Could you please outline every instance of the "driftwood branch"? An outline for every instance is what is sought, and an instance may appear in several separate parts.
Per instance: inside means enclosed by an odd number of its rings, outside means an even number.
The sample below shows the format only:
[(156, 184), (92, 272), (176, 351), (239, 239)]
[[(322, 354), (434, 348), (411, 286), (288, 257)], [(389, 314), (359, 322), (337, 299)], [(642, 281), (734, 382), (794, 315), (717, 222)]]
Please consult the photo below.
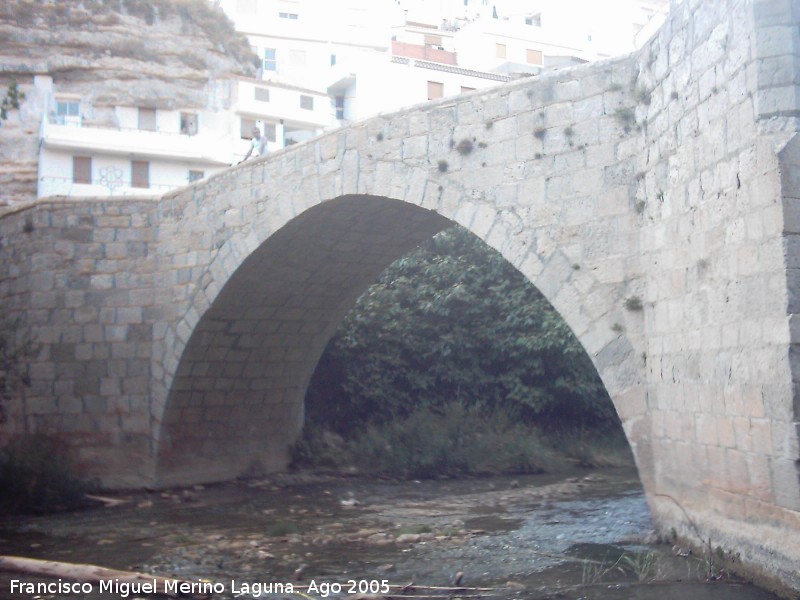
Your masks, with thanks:
[(58, 578), (95, 584), (105, 581), (151, 585), (154, 593), (177, 598), (204, 598), (204, 594), (184, 593), (180, 590), (181, 584), (191, 585), (191, 582), (168, 578), (136, 572), (111, 569), (89, 564), (85, 564), (50, 561), (14, 556), (0, 556), (0, 572), (16, 573), (48, 578)]

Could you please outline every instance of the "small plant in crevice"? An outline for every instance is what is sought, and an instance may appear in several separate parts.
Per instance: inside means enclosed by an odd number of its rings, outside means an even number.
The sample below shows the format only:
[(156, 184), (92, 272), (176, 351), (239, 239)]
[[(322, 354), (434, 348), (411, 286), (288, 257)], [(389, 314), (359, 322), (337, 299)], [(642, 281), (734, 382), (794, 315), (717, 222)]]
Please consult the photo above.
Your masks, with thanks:
[(536, 138), (541, 140), (545, 138), (547, 134), (547, 129), (543, 127), (539, 127), (535, 129), (533, 134)]
[(448, 161), (444, 159), (440, 159), (437, 164), (437, 167), (440, 172), (447, 172), (449, 165)]
[(20, 102), (26, 98), (24, 92), (20, 92), (18, 88), (18, 84), (15, 79), (10, 84), (6, 94), (0, 102), (0, 120), (8, 120), (8, 111), (14, 109), (20, 109)]
[(663, 191), (661, 190), (659, 190), (656, 195), (657, 199), (662, 203), (663, 203), (665, 199), (665, 195)]
[(484, 149), (487, 147), (487, 143), (486, 143), (482, 141), (481, 142), (477, 142), (479, 143), (477, 144), (479, 148)]
[(630, 311), (641, 311), (644, 307), (642, 301), (639, 297), (634, 295), (626, 299), (624, 303), (625, 308)]
[(638, 103), (642, 104), (646, 106), (650, 105), (652, 99), (650, 91), (643, 87), (637, 87), (634, 91), (634, 97)]
[(535, 153), (534, 158), (537, 160), (541, 159), (544, 156), (540, 153)]
[(624, 330), (623, 326), (619, 323), (614, 322), (616, 323), (612, 324), (611, 329), (612, 331), (618, 334), (621, 334)]
[(461, 139), (456, 146), (456, 150), (463, 156), (469, 155), (473, 149), (473, 143), (471, 139), (465, 138)]
[(563, 129), (564, 134), (568, 141), (569, 146), (573, 146), (574, 144), (573, 140), (574, 132), (573, 128), (570, 126), (568, 126)]
[(634, 208), (637, 213), (637, 214), (641, 214), (645, 211), (646, 205), (645, 201), (640, 199), (641, 200), (636, 200), (634, 204)]
[(380, 132), (376, 134), (376, 141), (380, 142), (381, 141), (384, 139), (383, 133), (381, 132)]
[(493, 126), (494, 122), (490, 120), (489, 120), (485, 122), (485, 128), (487, 129), (491, 129)]
[(628, 133), (631, 129), (635, 122), (635, 116), (634, 111), (630, 108), (620, 108), (615, 111), (614, 116), (619, 123), (623, 126), (625, 132)]

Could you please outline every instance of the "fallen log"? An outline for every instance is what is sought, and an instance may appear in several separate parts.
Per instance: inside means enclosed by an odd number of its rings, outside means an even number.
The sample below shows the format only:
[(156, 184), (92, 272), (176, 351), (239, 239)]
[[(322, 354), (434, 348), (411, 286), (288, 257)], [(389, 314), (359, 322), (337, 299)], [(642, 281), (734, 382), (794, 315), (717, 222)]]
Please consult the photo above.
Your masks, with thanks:
[(157, 594), (175, 598), (207, 598), (211, 594), (203, 593), (203, 582), (193, 582), (130, 571), (115, 570), (95, 565), (44, 560), (14, 556), (0, 556), (0, 572), (16, 573), (47, 578), (59, 578), (73, 581), (97, 584), (104, 582), (112, 582), (116, 584), (137, 584), (143, 586), (143, 593)]

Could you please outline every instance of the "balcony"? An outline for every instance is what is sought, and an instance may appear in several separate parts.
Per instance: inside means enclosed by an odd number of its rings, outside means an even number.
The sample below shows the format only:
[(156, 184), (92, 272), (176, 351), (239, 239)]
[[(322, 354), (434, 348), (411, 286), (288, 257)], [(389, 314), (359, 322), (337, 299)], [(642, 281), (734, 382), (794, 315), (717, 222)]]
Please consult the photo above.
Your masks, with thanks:
[(57, 149), (90, 154), (103, 154), (190, 161), (213, 165), (228, 165), (231, 161), (232, 151), (229, 140), (211, 135), (196, 135), (127, 129), (69, 124), (52, 123), (45, 119), (42, 124), (41, 139), (44, 146), (49, 149)]
[(392, 55), (396, 56), (412, 58), (449, 65), (457, 65), (457, 58), (455, 53), (428, 46), (396, 41), (392, 41)]

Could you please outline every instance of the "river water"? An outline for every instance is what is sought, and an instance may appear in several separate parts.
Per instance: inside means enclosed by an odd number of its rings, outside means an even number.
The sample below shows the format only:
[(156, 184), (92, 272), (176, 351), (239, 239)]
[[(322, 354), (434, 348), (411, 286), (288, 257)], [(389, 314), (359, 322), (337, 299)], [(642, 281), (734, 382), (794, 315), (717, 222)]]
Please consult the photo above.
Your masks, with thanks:
[[(302, 599), (347, 596), (352, 592), (383, 592), (388, 584), (391, 595), (423, 598), (630, 599), (769, 600), (777, 597), (732, 578), (706, 557), (679, 556), (681, 549), (653, 544), (652, 524), (641, 487), (633, 470), (616, 469), (593, 473), (410, 482), (373, 481), (313, 476), (289, 476), (163, 493), (123, 496), (121, 506), (39, 517), (17, 517), (0, 524), (0, 553), (68, 562), (86, 563), (167, 576), (197, 583), (216, 582), (216, 598), (253, 598), (273, 584), (273, 594), (261, 597)], [(33, 583), (49, 581), (28, 576), (0, 574), (0, 597), (22, 599), (125, 598), (120, 590), (86, 593), (41, 593), (11, 592), (12, 580)]]

